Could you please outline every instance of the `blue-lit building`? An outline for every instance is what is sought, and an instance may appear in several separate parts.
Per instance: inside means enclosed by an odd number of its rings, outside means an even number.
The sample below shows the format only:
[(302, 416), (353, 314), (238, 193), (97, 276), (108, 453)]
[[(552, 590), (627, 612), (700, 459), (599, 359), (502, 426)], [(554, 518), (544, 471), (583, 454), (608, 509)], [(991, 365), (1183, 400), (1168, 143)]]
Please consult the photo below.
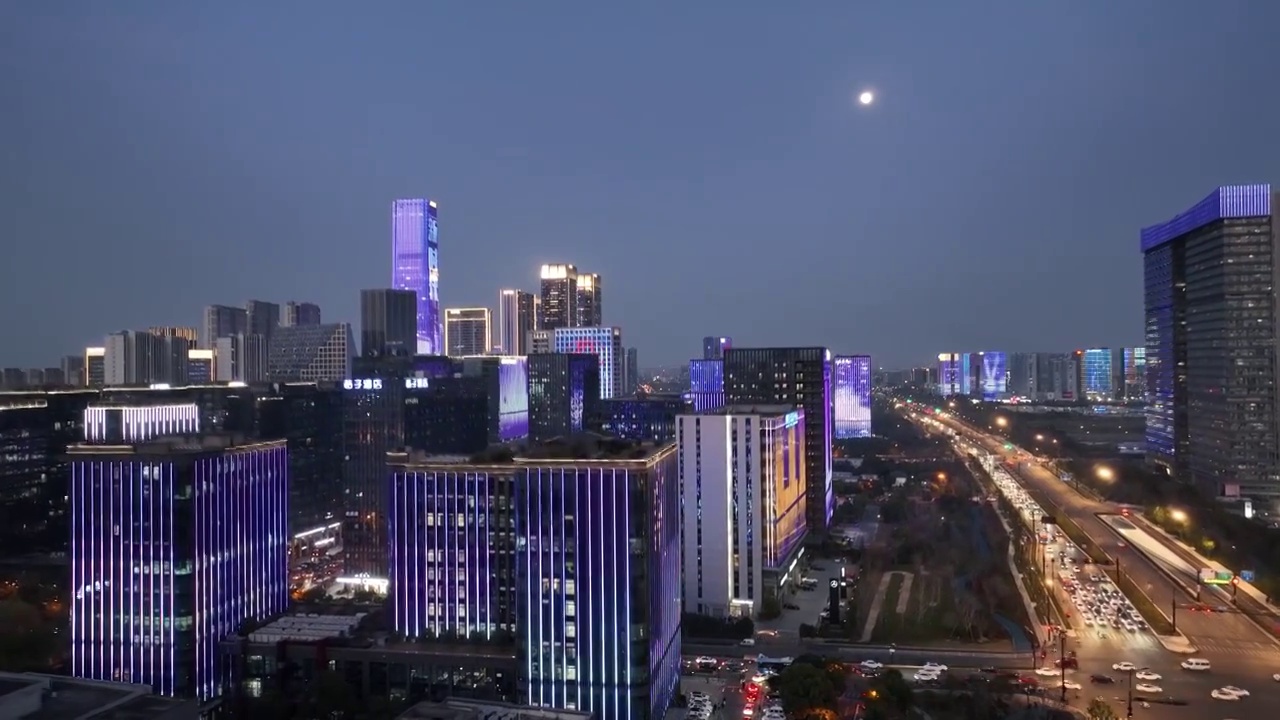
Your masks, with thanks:
[(629, 440), (665, 443), (675, 440), (676, 416), (694, 411), (694, 404), (692, 400), (681, 395), (643, 395), (631, 398), (617, 398), (601, 401), (599, 431), (603, 434)]
[(980, 364), (980, 380), (981, 396), (984, 401), (995, 401), (1006, 397), (1008, 393), (1008, 357), (1006, 353), (1001, 351), (988, 351), (976, 353)]
[(1144, 262), (1147, 389), (1147, 459), (1177, 480), (1192, 483), (1207, 495), (1234, 494), (1247, 497), (1276, 499), (1280, 494), (1280, 401), (1278, 385), (1276, 272), (1277, 199), (1270, 185), (1223, 186), (1170, 221), (1142, 229), (1140, 246)]
[(680, 664), (680, 502), (674, 443), (660, 446), (582, 437), (525, 447), (518, 454), (501, 448), (466, 462), (413, 454), (391, 455), (392, 512), (391, 589), (394, 628), (410, 637), (510, 637), (518, 653), (523, 700), (533, 706), (587, 710), (602, 720), (661, 719), (676, 695)]
[(599, 391), (601, 400), (622, 395), (624, 369), (626, 359), (621, 337), (621, 329), (616, 327), (563, 327), (553, 330), (553, 350), (557, 353), (590, 354), (597, 356), (599, 361), (600, 383)]
[(537, 442), (581, 433), (592, 428), (599, 411), (601, 375), (598, 355), (583, 353), (544, 353), (529, 355), (527, 363), (529, 440)]
[(833, 439), (845, 439), (869, 437), (872, 433), (871, 422), (871, 357), (867, 355), (836, 356), (833, 361)]
[(690, 392), (688, 396), (697, 412), (715, 411), (725, 405), (724, 383), (724, 359), (695, 359), (690, 361)]
[(288, 603), (288, 462), (286, 441), (247, 442), (229, 435), (167, 436), (128, 444), (79, 444), (67, 448), (71, 464), (70, 633), (72, 675), (79, 678), (148, 684), (159, 694), (210, 699), (221, 691), (218, 643), (246, 621), (266, 619), (285, 610)]
[(961, 353), (940, 353), (938, 357), (938, 394), (945, 397), (963, 394), (962, 369)]
[(1086, 400), (1098, 402), (1102, 402), (1114, 400), (1117, 394), (1116, 379), (1116, 369), (1114, 359), (1114, 350), (1107, 348), (1091, 348), (1083, 351), (1082, 361), (1083, 391)]

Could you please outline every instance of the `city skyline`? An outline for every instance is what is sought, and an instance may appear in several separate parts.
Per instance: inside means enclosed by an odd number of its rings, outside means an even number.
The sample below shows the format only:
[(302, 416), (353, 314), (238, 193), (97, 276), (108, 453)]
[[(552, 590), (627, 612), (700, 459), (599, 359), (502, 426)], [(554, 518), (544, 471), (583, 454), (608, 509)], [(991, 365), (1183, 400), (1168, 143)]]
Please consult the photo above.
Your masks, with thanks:
[[(234, 8), (195, 23), (191, 8), (154, 6), (154, 12), (126, 13), (114, 7), (6, 8), (4, 18), (18, 39), (4, 48), (4, 74), (25, 112), (0, 181), (17, 190), (0, 200), (19, 244), (0, 278), (5, 307), (23, 307), (46, 286), (40, 271), (72, 253), (60, 296), (13, 318), (7, 365), (43, 366), (120, 328), (194, 324), (202, 307), (221, 298), (307, 298), (324, 307), (327, 321), (357, 319), (357, 289), (386, 284), (386, 205), (392, 198), (430, 195), (447, 213), (440, 302), (450, 306), (492, 305), (498, 287), (533, 289), (539, 265), (566, 259), (609, 279), (610, 317), (653, 364), (675, 364), (691, 356), (690, 339), (718, 331), (746, 346), (828, 344), (836, 353), (869, 352), (887, 367), (923, 362), (940, 347), (1129, 346), (1141, 335), (1140, 258), (1129, 239), (1218, 184), (1266, 182), (1280, 169), (1280, 150), (1264, 142), (1270, 98), (1224, 131), (1212, 108), (1255, 101), (1258, 41), (1216, 34), (1199, 62), (1177, 51), (1215, 23), (1261, 33), (1277, 10), (1255, 7), (1206, 20), (1195, 4), (1171, 0), (1162, 10), (1161, 29), (1135, 47), (1130, 31), (1152, 21), (1136, 8), (1019, 8), (1014, 19), (993, 8), (938, 18), (924, 33), (897, 8), (840, 8), (818, 27), (775, 9), (689, 10), (687, 39), (652, 12), (636, 10), (608, 34), (564, 9), (481, 20), (473, 8), (410, 9), (405, 17), (309, 15), (318, 32), (306, 32), (280, 7), (255, 12), (252, 31), (273, 38), (227, 60), (246, 24)], [(501, 78), (470, 68), (415, 96), (399, 92), (411, 67), (440, 65), (463, 48), (526, 60)], [(964, 50), (1005, 21), (1052, 29), (1033, 47), (1005, 44), (978, 56)], [(659, 68), (636, 76), (623, 59), (664, 33), (673, 34)], [(414, 25), (416, 13), (448, 36), (428, 47), (391, 40)], [(783, 64), (760, 57), (751, 38), (764, 27), (790, 49)], [(325, 53), (315, 39), (329, 31), (352, 34), (353, 63)], [(97, 275), (126, 276), (141, 269), (149, 279), (90, 296)], [(679, 119), (637, 124), (645, 109), (676, 103), (689, 108)], [(788, 212), (747, 217), (740, 205), (754, 193)], [(788, 292), (742, 293), (734, 278), (767, 279)], [(1088, 63), (1056, 62), (1083, 34), (1092, 50)], [(337, 110), (293, 123), (298, 109), (344, 97)], [(1087, 209), (1090, 231), (1041, 220)], [(660, 274), (635, 272), (635, 253), (665, 261)], [(527, 29), (513, 37), (476, 30), (489, 21)], [(852, 95), (866, 83), (876, 86), (876, 104), (857, 107)], [(528, 78), (554, 76), (564, 81), (530, 96)], [(93, 118), (64, 107), (72, 96), (101, 109)], [(527, 121), (510, 121), (510, 99), (529, 104)], [(548, 51), (539, 30), (575, 38)], [(774, 247), (824, 262), (779, 262)], [(663, 230), (624, 221), (658, 212)], [(1173, 122), (1151, 126), (1150, 117), (1190, 107)], [(369, 112), (389, 97), (403, 98), (397, 112)], [(1169, 151), (1197, 137), (1195, 159)], [(968, 313), (944, 312), (958, 295), (968, 297)], [(616, 127), (635, 128), (631, 143), (617, 144)], [(584, 86), (603, 95), (579, 111)], [(198, 100), (184, 93), (194, 76), (205, 90)], [(137, 136), (148, 136), (150, 152), (135, 152)], [(1214, 103), (1198, 103), (1204, 87), (1213, 88)], [(756, 98), (781, 93), (762, 111)], [(705, 198), (685, 187), (696, 176)], [(1041, 227), (1033, 243), (1020, 228)], [(1082, 277), (1096, 290), (1077, 293)], [(915, 275), (911, 294), (897, 291)]]

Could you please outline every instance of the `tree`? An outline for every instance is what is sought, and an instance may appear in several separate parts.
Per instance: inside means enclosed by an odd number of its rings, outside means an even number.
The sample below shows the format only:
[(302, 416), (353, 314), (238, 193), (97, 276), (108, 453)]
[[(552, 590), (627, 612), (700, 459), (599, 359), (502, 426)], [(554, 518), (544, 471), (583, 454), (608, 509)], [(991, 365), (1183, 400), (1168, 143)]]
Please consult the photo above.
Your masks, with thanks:
[(1089, 720), (1118, 720), (1118, 716), (1114, 709), (1102, 698), (1095, 697), (1090, 702), (1087, 708), (1086, 713)]
[(913, 689), (900, 672), (895, 669), (890, 669), (883, 674), (876, 683), (889, 704), (899, 713), (905, 713), (914, 705), (914, 696)]
[(837, 696), (836, 691), (826, 670), (808, 663), (793, 663), (782, 672), (769, 679), (770, 687), (781, 695), (782, 705), (787, 714), (796, 717), (804, 716), (810, 709), (834, 709)]

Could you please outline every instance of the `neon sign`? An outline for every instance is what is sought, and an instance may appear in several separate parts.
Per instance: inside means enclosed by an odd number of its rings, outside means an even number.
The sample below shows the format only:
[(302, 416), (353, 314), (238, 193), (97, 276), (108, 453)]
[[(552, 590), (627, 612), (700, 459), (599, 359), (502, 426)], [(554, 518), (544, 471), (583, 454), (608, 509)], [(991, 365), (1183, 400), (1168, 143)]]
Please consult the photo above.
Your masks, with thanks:
[(361, 379), (347, 379), (343, 381), (343, 388), (346, 390), (383, 390), (383, 384), (382, 379), (378, 378), (363, 378)]
[(785, 417), (785, 428), (791, 428), (796, 426), (799, 421), (799, 413), (795, 411), (788, 413)]
[(429, 378), (421, 377), (410, 377), (404, 379), (404, 387), (407, 389), (424, 389), (429, 387)]

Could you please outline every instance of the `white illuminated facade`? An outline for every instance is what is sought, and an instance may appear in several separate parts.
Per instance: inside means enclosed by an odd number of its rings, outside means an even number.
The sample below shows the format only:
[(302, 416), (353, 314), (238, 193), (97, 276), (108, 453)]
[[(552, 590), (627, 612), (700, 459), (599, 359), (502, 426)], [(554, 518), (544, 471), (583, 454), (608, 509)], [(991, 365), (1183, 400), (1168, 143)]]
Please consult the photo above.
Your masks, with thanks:
[(450, 308), (445, 310), (444, 341), (447, 356), (460, 357), (488, 354), (492, 342), (491, 325), (491, 316), (489, 308)]
[(762, 601), (794, 578), (794, 567), (806, 531), (805, 516), (806, 505), (804, 411), (787, 406), (732, 406), (713, 413), (677, 416), (678, 463), (682, 501), (683, 611), (722, 617), (754, 617), (760, 610)]
[(200, 432), (200, 421), (198, 405), (186, 404), (123, 407), (119, 406), (91, 406), (85, 409), (83, 415), (84, 441), (91, 443), (125, 444), (144, 441), (167, 435), (196, 434)]
[(606, 399), (621, 395), (625, 357), (621, 336), (621, 329), (617, 327), (574, 327), (555, 329), (553, 336), (553, 348), (555, 353), (571, 353), (594, 354), (599, 358), (601, 399)]

